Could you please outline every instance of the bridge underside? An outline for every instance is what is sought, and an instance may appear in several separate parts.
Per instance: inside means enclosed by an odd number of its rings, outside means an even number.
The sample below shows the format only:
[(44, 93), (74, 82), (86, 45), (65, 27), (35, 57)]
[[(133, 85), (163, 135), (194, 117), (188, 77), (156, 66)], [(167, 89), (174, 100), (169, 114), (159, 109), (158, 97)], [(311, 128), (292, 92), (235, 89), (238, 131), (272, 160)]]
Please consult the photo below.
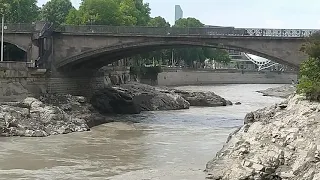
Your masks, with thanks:
[(296, 68), (298, 68), (300, 63), (307, 57), (299, 52), (302, 43), (300, 43), (301, 39), (291, 40), (282, 40), (284, 39), (274, 40), (266, 39), (259, 43), (256, 40), (252, 38), (248, 40), (239, 40), (231, 41), (227, 39), (188, 39), (181, 40), (172, 39), (155, 39), (125, 43), (116, 43), (116, 44), (85, 51), (66, 58), (56, 63), (56, 68), (61, 71), (83, 68), (97, 69), (123, 58), (150, 51), (161, 49), (196, 46), (197, 47), (204, 47), (228, 49), (232, 49), (252, 54), (286, 65)]

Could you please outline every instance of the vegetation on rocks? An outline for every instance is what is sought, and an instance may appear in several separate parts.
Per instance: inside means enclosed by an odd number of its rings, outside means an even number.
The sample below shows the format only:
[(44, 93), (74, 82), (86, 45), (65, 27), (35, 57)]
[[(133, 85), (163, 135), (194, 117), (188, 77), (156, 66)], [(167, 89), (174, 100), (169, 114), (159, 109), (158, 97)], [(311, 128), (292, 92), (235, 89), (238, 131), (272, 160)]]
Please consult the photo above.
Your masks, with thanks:
[(320, 101), (320, 32), (317, 32), (307, 39), (307, 42), (302, 46), (301, 50), (309, 55), (309, 59), (302, 63), (302, 64), (300, 68), (300, 78), (298, 86), (298, 92), (301, 93), (305, 94), (306, 96), (309, 100)]

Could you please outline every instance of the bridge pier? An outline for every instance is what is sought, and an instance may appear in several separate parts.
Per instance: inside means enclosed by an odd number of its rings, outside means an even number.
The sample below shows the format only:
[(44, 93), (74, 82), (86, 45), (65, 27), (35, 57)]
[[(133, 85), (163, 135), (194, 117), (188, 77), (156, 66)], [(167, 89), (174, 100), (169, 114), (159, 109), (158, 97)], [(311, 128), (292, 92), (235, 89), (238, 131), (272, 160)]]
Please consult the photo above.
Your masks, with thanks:
[(102, 89), (108, 86), (116, 84), (120, 84), (130, 80), (129, 68), (125, 67), (105, 67), (98, 70), (91, 69), (87, 69), (83, 68), (71, 71), (51, 71), (48, 79), (47, 92), (50, 93), (58, 93), (65, 94), (78, 95), (87, 97), (91, 97), (94, 92), (100, 89)]

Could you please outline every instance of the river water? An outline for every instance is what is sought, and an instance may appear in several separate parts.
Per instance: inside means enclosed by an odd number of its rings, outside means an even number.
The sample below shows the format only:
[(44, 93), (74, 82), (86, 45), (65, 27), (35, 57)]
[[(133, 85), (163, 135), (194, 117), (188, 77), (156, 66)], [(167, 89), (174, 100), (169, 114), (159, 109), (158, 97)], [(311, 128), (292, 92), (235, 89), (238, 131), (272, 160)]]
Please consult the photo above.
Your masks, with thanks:
[(91, 179), (130, 180), (200, 180), (205, 178), (203, 171), (207, 162), (214, 157), (216, 152), (220, 149), (230, 133), (243, 124), (243, 119), (246, 113), (281, 101), (283, 99), (272, 97), (264, 97), (255, 91), (279, 86), (281, 85), (223, 85), (219, 86), (194, 86), (178, 87), (179, 89), (201, 91), (212, 91), (234, 102), (239, 101), (243, 104), (238, 106), (194, 108), (187, 110), (155, 112), (145, 112), (139, 115), (130, 115), (113, 117), (117, 122), (94, 127), (88, 132), (54, 136), (43, 138), (21, 138), (17, 137), (7, 138), (0, 138), (0, 179), (37, 179), (41, 180), (60, 179)]

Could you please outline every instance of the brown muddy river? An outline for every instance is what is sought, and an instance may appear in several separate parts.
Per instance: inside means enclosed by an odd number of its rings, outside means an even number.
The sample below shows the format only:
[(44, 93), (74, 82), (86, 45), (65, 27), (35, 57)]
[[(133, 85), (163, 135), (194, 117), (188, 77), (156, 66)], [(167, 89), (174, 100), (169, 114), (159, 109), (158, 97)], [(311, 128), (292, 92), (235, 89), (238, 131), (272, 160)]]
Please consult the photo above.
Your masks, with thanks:
[(281, 85), (224, 85), (222, 86), (193, 86), (179, 87), (179, 89), (203, 91), (212, 91), (234, 102), (239, 101), (243, 104), (238, 106), (203, 108), (192, 108), (188, 110), (155, 112), (145, 112), (139, 115), (118, 116), (113, 118), (118, 122), (102, 125), (94, 128), (88, 132), (54, 136), (43, 138), (21, 138), (17, 137), (7, 138), (0, 138), (0, 179), (43, 180), (63, 179), (78, 180), (86, 179), (135, 180), (200, 180), (205, 179), (204, 169), (207, 162), (214, 157), (216, 152), (222, 147), (228, 136), (233, 130), (243, 124), (243, 119), (246, 113), (281, 101), (281, 98), (265, 97), (254, 91)]

